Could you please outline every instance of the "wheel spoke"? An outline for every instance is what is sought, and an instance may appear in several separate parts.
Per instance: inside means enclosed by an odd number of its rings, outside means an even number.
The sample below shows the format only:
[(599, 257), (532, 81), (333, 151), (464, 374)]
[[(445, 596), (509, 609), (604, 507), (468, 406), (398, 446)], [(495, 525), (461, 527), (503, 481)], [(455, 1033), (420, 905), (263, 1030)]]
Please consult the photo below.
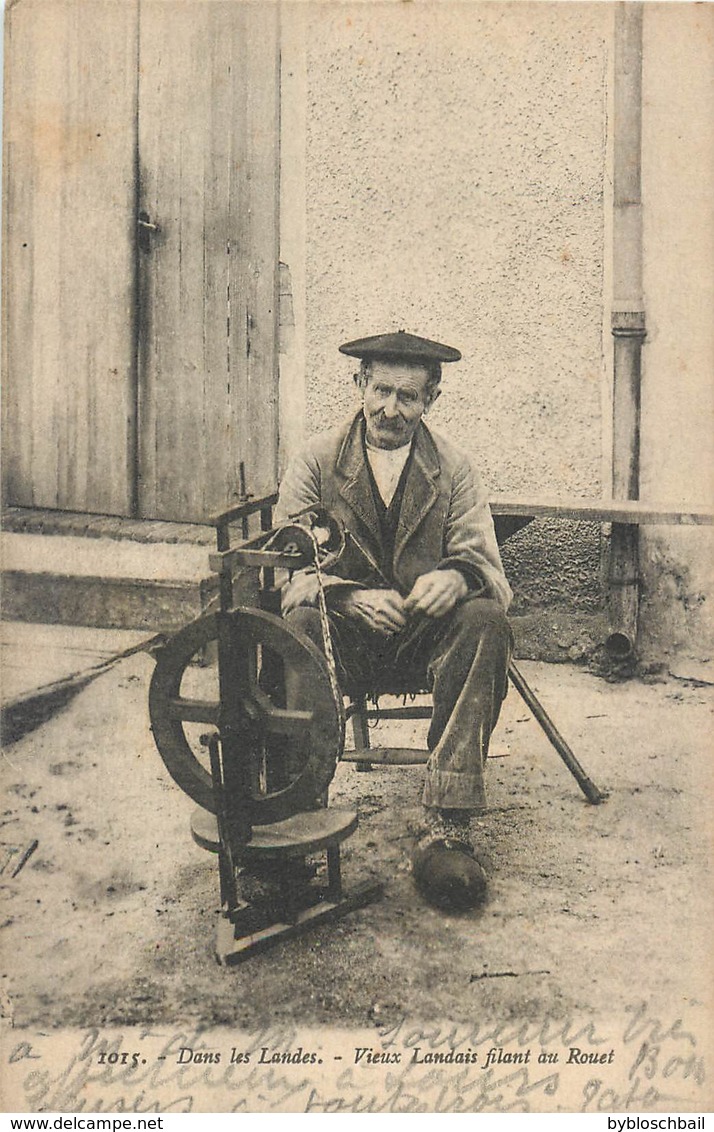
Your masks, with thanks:
[(216, 701), (207, 701), (177, 697), (173, 697), (166, 700), (167, 714), (168, 719), (217, 725), (219, 719), (220, 703)]
[(278, 734), (300, 738), (308, 732), (314, 718), (314, 712), (291, 709), (285, 709), (271, 708), (262, 714), (261, 723), (268, 734)]
[(276, 707), (270, 697), (254, 681), (250, 690), (250, 705), (247, 709), (249, 714), (258, 721), (267, 733), (290, 736), (301, 738), (309, 730), (314, 718), (314, 712), (292, 708), (285, 709)]

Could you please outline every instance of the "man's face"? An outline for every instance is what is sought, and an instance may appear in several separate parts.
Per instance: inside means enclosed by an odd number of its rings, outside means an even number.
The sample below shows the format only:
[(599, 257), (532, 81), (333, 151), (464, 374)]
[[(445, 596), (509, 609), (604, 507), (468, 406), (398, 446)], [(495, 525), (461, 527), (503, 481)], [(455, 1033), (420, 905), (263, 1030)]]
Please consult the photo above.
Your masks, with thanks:
[(373, 361), (371, 374), (363, 391), (363, 407), (366, 424), (366, 439), (374, 447), (393, 449), (409, 443), (423, 414), (435, 398), (427, 395), (429, 372), (426, 366), (404, 362)]

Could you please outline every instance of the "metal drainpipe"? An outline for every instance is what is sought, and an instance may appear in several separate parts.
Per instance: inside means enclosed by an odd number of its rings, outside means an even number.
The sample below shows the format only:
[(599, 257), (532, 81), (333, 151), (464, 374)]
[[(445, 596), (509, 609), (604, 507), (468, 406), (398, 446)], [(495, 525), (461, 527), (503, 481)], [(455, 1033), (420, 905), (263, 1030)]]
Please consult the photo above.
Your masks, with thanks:
[[(637, 499), (639, 495), (641, 372), (642, 343), (646, 335), (643, 290), (643, 235), (641, 185), (642, 57), (643, 3), (619, 0), (615, 14), (614, 135), (613, 297), (611, 322), (614, 345), (612, 487), (613, 499)], [(637, 637), (639, 598), (639, 527), (613, 523), (608, 568), (609, 612), (610, 627), (606, 641), (608, 653), (623, 660), (634, 652)]]

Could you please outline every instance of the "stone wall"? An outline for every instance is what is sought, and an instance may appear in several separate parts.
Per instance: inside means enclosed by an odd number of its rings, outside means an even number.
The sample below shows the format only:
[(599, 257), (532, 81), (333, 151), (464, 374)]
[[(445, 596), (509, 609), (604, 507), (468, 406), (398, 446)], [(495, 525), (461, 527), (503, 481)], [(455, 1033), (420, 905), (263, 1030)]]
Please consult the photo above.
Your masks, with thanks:
[[(308, 435), (340, 420), (358, 404), (350, 378), (355, 365), (336, 351), (341, 341), (402, 327), (461, 348), (463, 362), (445, 367), (443, 395), (428, 419), (468, 451), (495, 496), (574, 498), (609, 495), (611, 434), (612, 92), (614, 5), (581, 3), (417, 2), (309, 3), (284, 6), (284, 144), (283, 255), (293, 275), (295, 338), (285, 357), (283, 459)], [(688, 262), (711, 283), (712, 202), (691, 167), (692, 145), (711, 155), (710, 77), (712, 11), (704, 6), (646, 5), (645, 31), (644, 178), (648, 339), (644, 359), (642, 496), (658, 502), (708, 502), (712, 491), (704, 481), (714, 464), (708, 427), (712, 384), (712, 321), (703, 314), (712, 291), (693, 293)], [(591, 523), (536, 522), (506, 545), (503, 558), (513, 583), (522, 653), (556, 658), (585, 656), (604, 636), (601, 527)], [(665, 616), (671, 641), (680, 643), (693, 630), (692, 605), (700, 615), (705, 591), (704, 536), (658, 528), (643, 535), (645, 653), (664, 651), (654, 628)], [(686, 409), (670, 376), (673, 365), (688, 366)], [(673, 352), (672, 342), (689, 343), (689, 323), (694, 323), (697, 362)], [(659, 569), (671, 559), (676, 583)], [(679, 283), (675, 299), (668, 281), (673, 270)], [(673, 438), (667, 420), (682, 424)]]

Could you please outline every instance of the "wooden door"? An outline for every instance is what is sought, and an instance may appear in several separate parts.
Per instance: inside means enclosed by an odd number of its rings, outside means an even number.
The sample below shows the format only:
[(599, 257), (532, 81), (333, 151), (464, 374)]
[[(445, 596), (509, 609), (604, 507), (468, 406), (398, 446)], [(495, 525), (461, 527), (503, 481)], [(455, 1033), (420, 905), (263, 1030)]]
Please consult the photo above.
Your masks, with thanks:
[(131, 0), (21, 0), (7, 10), (5, 25), (5, 148), (3, 261), (4, 289), (3, 467), (7, 501), (17, 505), (130, 514), (133, 468), (134, 350), (132, 327), (135, 252), (133, 243), (137, 41), (137, 2)]
[(200, 521), (239, 497), (239, 461), (244, 460), (250, 489), (257, 492), (272, 490), (276, 482), (277, 396), (276, 363), (278, 233), (278, 120), (279, 92), (277, 3), (248, 4), (229, 0), (141, 0), (139, 95), (140, 210), (144, 225), (141, 254), (139, 404), (140, 467), (139, 508), (143, 516)]
[(239, 462), (244, 461), (251, 491), (272, 490), (277, 474), (277, 314), (279, 73), (278, 4), (233, 0), (22, 0), (7, 12), (9, 72), (7, 108), (6, 245), (6, 499), (14, 504), (200, 522), (237, 499)]

